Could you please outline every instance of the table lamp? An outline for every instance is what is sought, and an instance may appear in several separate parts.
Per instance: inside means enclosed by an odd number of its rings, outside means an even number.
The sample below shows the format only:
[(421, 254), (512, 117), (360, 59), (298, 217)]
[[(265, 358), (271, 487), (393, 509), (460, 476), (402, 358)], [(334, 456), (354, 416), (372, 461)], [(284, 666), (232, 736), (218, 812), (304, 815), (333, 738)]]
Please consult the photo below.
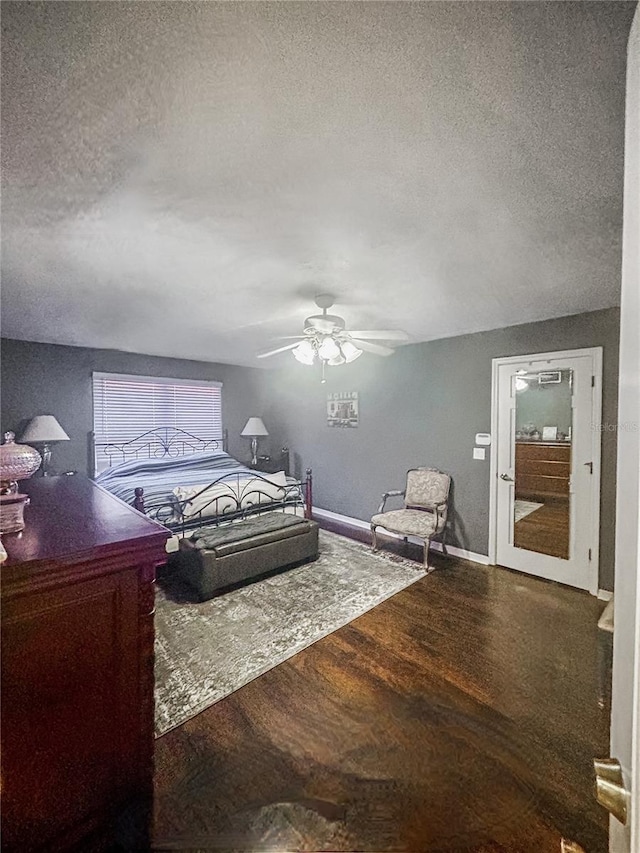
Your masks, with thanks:
[(31, 419), (21, 437), (21, 441), (30, 444), (42, 444), (42, 460), (43, 476), (50, 476), (51, 451), (50, 444), (54, 442), (71, 440), (57, 420), (53, 415), (40, 415)]
[(257, 465), (258, 437), (263, 436), (268, 436), (269, 434), (260, 417), (250, 417), (241, 433), (241, 436), (246, 437), (251, 437), (251, 452), (252, 454), (251, 465)]

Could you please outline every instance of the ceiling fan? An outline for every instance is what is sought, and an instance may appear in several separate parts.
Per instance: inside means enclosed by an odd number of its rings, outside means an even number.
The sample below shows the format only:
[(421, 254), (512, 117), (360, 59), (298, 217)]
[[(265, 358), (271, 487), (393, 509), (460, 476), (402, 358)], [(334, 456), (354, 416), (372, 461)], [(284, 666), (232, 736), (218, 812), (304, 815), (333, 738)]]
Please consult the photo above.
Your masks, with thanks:
[(324, 370), (325, 365), (336, 366), (353, 361), (361, 355), (363, 351), (382, 356), (389, 356), (395, 351), (389, 346), (371, 341), (407, 341), (409, 336), (404, 332), (397, 330), (347, 330), (345, 321), (342, 317), (326, 313), (334, 305), (335, 297), (330, 294), (321, 294), (315, 297), (315, 304), (322, 310), (322, 314), (318, 314), (305, 318), (302, 336), (291, 336), (294, 342), (259, 354), (257, 358), (266, 358), (291, 349), (295, 358), (303, 364), (310, 365), (320, 361)]

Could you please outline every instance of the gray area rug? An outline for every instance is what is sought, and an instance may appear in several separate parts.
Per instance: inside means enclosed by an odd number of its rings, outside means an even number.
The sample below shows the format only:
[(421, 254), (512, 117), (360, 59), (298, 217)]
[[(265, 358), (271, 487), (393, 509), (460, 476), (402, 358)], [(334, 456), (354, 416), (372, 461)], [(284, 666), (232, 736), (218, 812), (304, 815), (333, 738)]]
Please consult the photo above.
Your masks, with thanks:
[(167, 578), (157, 589), (155, 622), (156, 636), (156, 736), (164, 734), (313, 643), (348, 623), (426, 574), (419, 564), (385, 552), (373, 553), (367, 546), (326, 531), (320, 531), (320, 558), (316, 561), (258, 581), (202, 603), (193, 601), (187, 588)]

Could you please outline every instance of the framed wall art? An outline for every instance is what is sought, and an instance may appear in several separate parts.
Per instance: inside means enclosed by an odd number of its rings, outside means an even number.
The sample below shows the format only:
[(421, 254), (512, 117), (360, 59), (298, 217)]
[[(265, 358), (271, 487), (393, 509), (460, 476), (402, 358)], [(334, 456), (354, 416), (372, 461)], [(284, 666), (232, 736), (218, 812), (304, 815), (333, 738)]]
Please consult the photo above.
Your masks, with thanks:
[(327, 398), (327, 425), (331, 427), (354, 428), (358, 427), (359, 414), (358, 403), (358, 392), (353, 391), (351, 392), (338, 392), (328, 393)]

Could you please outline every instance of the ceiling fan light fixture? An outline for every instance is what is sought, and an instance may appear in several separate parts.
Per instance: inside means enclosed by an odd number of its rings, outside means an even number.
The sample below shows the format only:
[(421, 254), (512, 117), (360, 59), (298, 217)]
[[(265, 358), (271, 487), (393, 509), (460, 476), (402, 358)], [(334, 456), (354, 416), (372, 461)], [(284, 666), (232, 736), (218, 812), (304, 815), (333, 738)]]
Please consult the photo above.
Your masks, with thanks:
[(307, 365), (311, 365), (314, 363), (315, 353), (313, 346), (309, 340), (304, 340), (293, 349), (293, 356), (301, 363)]
[(370, 353), (380, 356), (388, 356), (393, 354), (394, 350), (388, 342), (397, 341), (408, 341), (408, 334), (399, 330), (387, 329), (348, 331), (343, 317), (327, 313), (336, 298), (329, 294), (321, 294), (314, 300), (323, 313), (309, 316), (304, 320), (303, 335), (287, 336), (283, 339), (296, 341), (257, 355), (258, 358), (265, 358), (290, 350), (298, 362), (308, 366), (320, 362), (323, 378), (326, 366), (337, 366), (354, 361), (364, 353)]
[(343, 341), (340, 346), (346, 363), (350, 363), (362, 355), (363, 351), (356, 346), (350, 341)]
[(339, 347), (334, 338), (329, 335), (324, 337), (318, 349), (318, 356), (323, 360), (328, 362), (341, 356), (341, 352)]
[(338, 366), (344, 364), (346, 360), (344, 356), (341, 354), (327, 361), (328, 366)]

